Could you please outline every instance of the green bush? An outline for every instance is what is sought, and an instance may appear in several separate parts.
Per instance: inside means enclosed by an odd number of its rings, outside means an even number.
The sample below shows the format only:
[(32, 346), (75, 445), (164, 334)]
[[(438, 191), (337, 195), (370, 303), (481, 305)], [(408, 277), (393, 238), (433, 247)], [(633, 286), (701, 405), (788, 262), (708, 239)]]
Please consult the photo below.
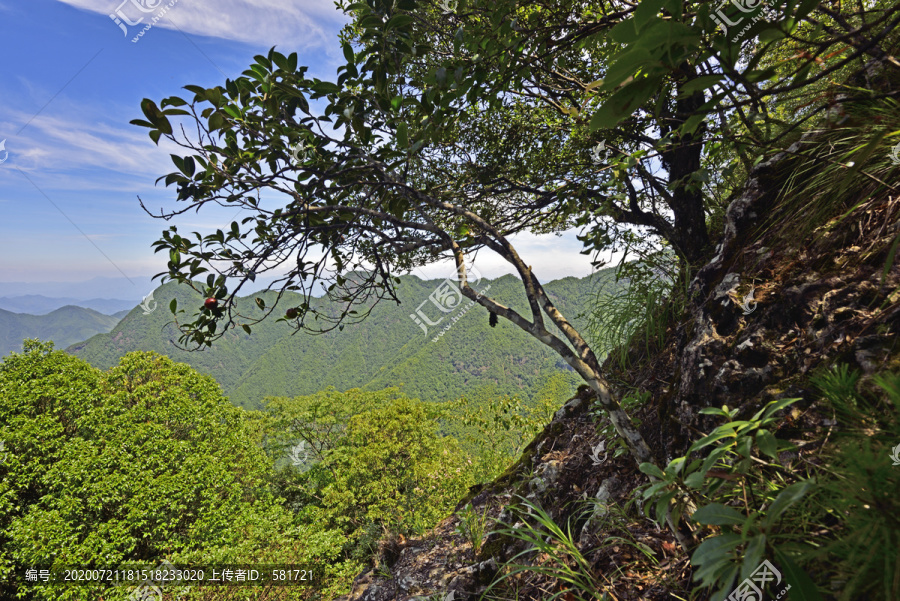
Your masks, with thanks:
[[(311, 396), (270, 400), (269, 409), (282, 441), (304, 440), (312, 451), (315, 460), (303, 470), (285, 468), (276, 484), (297, 511), (297, 520), (304, 524), (318, 524), (343, 534), (343, 556), (362, 561), (370, 560), (381, 537), (392, 534), (421, 534), (450, 512), (471, 483), (467, 458), (454, 438), (438, 435), (438, 422), (443, 410), (430, 404), (407, 398), (394, 389), (372, 392), (357, 390), (338, 392), (332, 389)], [(289, 443), (272, 446), (283, 450)]]
[(820, 529), (835, 534), (832, 539), (811, 550), (807, 557), (826, 573), (831, 573), (832, 583), (840, 600), (868, 599), (883, 601), (900, 599), (900, 468), (893, 458), (900, 455), (900, 387), (900, 375), (883, 373), (861, 387), (859, 375), (843, 367), (838, 367), (815, 378), (814, 382), (837, 415), (842, 426), (826, 457), (817, 504)]
[[(736, 420), (738, 409), (704, 408), (701, 413), (721, 416), (726, 422), (692, 445), (685, 456), (672, 460), (664, 470), (645, 462), (639, 468), (656, 481), (643, 487), (642, 497), (661, 525), (671, 518), (676, 526), (682, 515), (690, 514), (691, 520), (709, 527), (712, 534), (693, 550), (691, 562), (695, 567), (693, 578), (703, 588), (714, 589), (711, 601), (723, 601), (737, 582), (744, 582), (765, 559), (774, 557), (788, 574), (791, 586), (808, 599), (817, 599), (816, 587), (796, 563), (794, 550), (788, 543), (799, 524), (785, 520), (789, 512), (815, 485), (811, 479), (799, 479), (803, 474), (784, 471), (776, 461), (780, 452), (792, 446), (777, 440), (769, 429), (777, 420), (776, 413), (799, 399), (782, 399), (769, 403), (747, 420)], [(705, 457), (690, 459), (710, 447)]]
[[(130, 353), (106, 374), (46, 344), (28, 340), (23, 354), (11, 354), (0, 365), (0, 435), (6, 452), (0, 474), (0, 598), (53, 599), (96, 599), (97, 589), (85, 586), (31, 587), (23, 581), (26, 568), (77, 565), (109, 568), (129, 561), (158, 565), (163, 558), (175, 563), (304, 563), (326, 555), (332, 543), (322, 534), (294, 528), (289, 514), (267, 487), (272, 464), (257, 443), (258, 434), (242, 410), (230, 405), (212, 379), (154, 353)], [(105, 599), (125, 598), (128, 586), (103, 592)], [(340, 563), (328, 567), (335, 575), (347, 571)]]

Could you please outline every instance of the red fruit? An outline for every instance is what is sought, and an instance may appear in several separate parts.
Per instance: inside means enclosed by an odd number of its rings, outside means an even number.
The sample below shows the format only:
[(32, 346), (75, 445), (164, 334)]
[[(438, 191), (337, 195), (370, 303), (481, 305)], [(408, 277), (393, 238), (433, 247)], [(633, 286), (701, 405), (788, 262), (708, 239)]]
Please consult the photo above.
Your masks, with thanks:
[(296, 308), (288, 308), (286, 312), (286, 317), (289, 319), (294, 319), (298, 316), (298, 312)]
[(214, 310), (218, 307), (218, 303), (217, 299), (213, 298), (207, 298), (204, 303), (205, 308), (210, 310)]

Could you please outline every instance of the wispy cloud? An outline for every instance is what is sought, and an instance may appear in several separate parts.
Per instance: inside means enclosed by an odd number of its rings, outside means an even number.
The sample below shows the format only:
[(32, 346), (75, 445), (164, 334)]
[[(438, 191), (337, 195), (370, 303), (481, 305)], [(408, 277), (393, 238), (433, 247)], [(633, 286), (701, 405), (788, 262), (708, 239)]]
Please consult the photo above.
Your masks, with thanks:
[[(168, 153), (178, 151), (177, 146), (163, 139), (157, 148), (149, 139), (144, 131), (130, 125), (120, 126), (109, 122), (108, 107), (104, 116), (96, 107), (75, 105), (70, 102), (56, 111), (51, 111), (34, 119), (20, 136), (11, 136), (7, 144), (14, 165), (26, 172), (39, 172), (48, 189), (85, 190), (101, 188), (106, 191), (134, 190), (136, 184), (151, 185), (156, 177), (173, 170)], [(7, 114), (6, 128), (12, 129), (28, 117), (25, 111), (10, 110)], [(98, 180), (95, 170), (103, 171), (107, 175)], [(116, 122), (127, 123), (127, 118), (123, 115)]]
[[(335, 22), (345, 18), (335, 7), (333, 0), (305, 0), (301, 2), (285, 2), (281, 0), (181, 0), (154, 26), (171, 29), (178, 29), (187, 33), (214, 37), (259, 45), (264, 38), (266, 46), (277, 44), (300, 49), (333, 44), (333, 36), (327, 32), (334, 28), (323, 26), (323, 21)], [(132, 2), (136, 6), (149, 7), (162, 6), (159, 0), (58, 0), (74, 7), (107, 16), (115, 12), (120, 6), (125, 10), (130, 10)]]

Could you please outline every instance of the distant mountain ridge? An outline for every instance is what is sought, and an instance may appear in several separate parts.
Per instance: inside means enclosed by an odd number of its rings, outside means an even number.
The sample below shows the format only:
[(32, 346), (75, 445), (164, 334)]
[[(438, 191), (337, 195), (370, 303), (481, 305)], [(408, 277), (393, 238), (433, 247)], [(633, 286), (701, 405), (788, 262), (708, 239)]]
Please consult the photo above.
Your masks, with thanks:
[[(442, 280), (425, 280), (409, 275), (401, 277), (397, 289), (401, 304), (381, 302), (364, 322), (317, 336), (297, 333), (274, 316), (256, 325), (251, 336), (238, 327), (229, 331), (210, 348), (193, 353), (176, 348), (178, 334), (167, 307), (173, 299), (189, 312), (203, 302), (191, 289), (167, 283), (153, 292), (158, 308), (148, 314), (137, 306), (111, 330), (65, 349), (104, 370), (116, 364), (121, 356), (133, 350), (153, 350), (215, 377), (234, 404), (250, 408), (260, 408), (264, 397), (310, 394), (330, 386), (343, 390), (356, 387), (374, 389), (401, 384), (407, 394), (428, 400), (450, 400), (489, 386), (495, 394), (516, 394), (530, 400), (553, 374), (567, 373), (573, 385), (577, 379), (558, 355), (504, 319), (494, 329), (488, 325), (488, 312), (464, 299), (449, 313), (441, 313), (428, 300)], [(613, 277), (610, 270), (584, 278), (566, 278), (548, 283), (545, 288), (560, 310), (576, 327), (583, 324), (579, 316), (601, 281)], [(484, 279), (475, 287), (480, 290), (488, 286), (490, 295), (528, 315), (527, 304), (518, 279), (509, 275), (493, 280)], [(276, 292), (264, 292), (237, 299), (240, 313), (250, 316), (262, 315), (254, 300), (261, 296), (269, 307), (275, 300)], [(426, 333), (412, 317), (421, 307), (432, 323), (440, 322)], [(279, 304), (278, 313), (301, 303), (300, 295), (287, 293)], [(312, 299), (316, 305), (329, 302), (323, 299)]]
[(133, 276), (129, 278), (119, 277), (96, 277), (85, 281), (65, 282), (0, 282), (0, 295), (7, 297), (37, 295), (54, 298), (72, 298), (80, 301), (99, 298), (132, 299), (136, 303), (159, 283), (152, 280), (152, 276)]
[(106, 315), (115, 315), (123, 311), (127, 314), (135, 305), (136, 300), (129, 300), (105, 298), (96, 298), (85, 300), (68, 297), (61, 298), (30, 294), (20, 296), (0, 297), (0, 309), (16, 313), (21, 313), (33, 315), (44, 315), (65, 306), (76, 306), (93, 310)]
[(51, 340), (59, 347), (64, 347), (97, 334), (108, 332), (119, 322), (120, 318), (103, 314), (95, 310), (71, 305), (59, 308), (45, 315), (22, 314), (0, 309), (0, 357), (14, 351), (21, 352), (23, 339), (38, 338), (44, 340)]

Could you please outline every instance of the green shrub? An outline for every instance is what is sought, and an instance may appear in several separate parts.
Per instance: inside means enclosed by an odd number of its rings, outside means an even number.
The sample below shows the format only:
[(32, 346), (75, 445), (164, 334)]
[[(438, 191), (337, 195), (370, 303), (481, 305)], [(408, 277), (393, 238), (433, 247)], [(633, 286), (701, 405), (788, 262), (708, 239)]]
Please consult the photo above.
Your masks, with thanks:
[(845, 367), (837, 367), (813, 380), (840, 419), (842, 426), (826, 457), (818, 503), (820, 527), (835, 535), (807, 555), (831, 575), (839, 600), (869, 599), (886, 601), (900, 599), (900, 463), (892, 458), (900, 455), (900, 386), (900, 375), (886, 374), (872, 378), (867, 391), (859, 392), (859, 376)]
[[(798, 479), (803, 475), (783, 470), (779, 464), (768, 462), (777, 459), (780, 452), (792, 446), (777, 440), (769, 429), (777, 420), (775, 413), (793, 404), (799, 399), (782, 399), (769, 403), (748, 420), (736, 420), (737, 410), (726, 407), (702, 409), (701, 413), (720, 416), (727, 421), (692, 445), (685, 456), (672, 460), (664, 470), (645, 462), (640, 469), (657, 481), (643, 487), (642, 496), (661, 525), (671, 516), (676, 525), (683, 514), (689, 514), (692, 521), (711, 527), (713, 534), (694, 549), (690, 562), (696, 567), (693, 578), (704, 588), (714, 589), (712, 601), (723, 601), (737, 582), (742, 582), (756, 570), (764, 559), (775, 557), (788, 574), (793, 588), (813, 600), (817, 595), (815, 586), (796, 564), (794, 550), (788, 544), (796, 522), (786, 525), (785, 516), (815, 486), (811, 479)], [(712, 446), (706, 457), (695, 459), (690, 457)]]
[(318, 524), (343, 534), (343, 556), (360, 561), (369, 561), (376, 550), (378, 541), (385, 533), (422, 534), (449, 513), (471, 483), (467, 459), (454, 438), (438, 435), (438, 421), (443, 411), (433, 405), (405, 397), (394, 388), (376, 392), (353, 390), (344, 393), (331, 390), (304, 397), (272, 400), (269, 405), (275, 429), (281, 432), (271, 447), (284, 452), (285, 445), (277, 444), (279, 440), (305, 440), (315, 456), (315, 463), (302, 471), (286, 468), (275, 485), (290, 498), (300, 524)]
[[(32, 589), (22, 581), (25, 569), (41, 565), (111, 567), (127, 562), (143, 562), (155, 565), (165, 558), (175, 563), (248, 562), (271, 555), (273, 541), (287, 546), (290, 518), (267, 488), (270, 461), (258, 446), (254, 432), (245, 426), (245, 412), (230, 405), (212, 379), (154, 353), (132, 353), (123, 357), (118, 366), (105, 373), (46, 344), (28, 340), (24, 353), (7, 356), (0, 365), (0, 437), (5, 443), (6, 456), (0, 470), (0, 598), (85, 599), (96, 596), (94, 588), (85, 586), (51, 586)], [(108, 600), (126, 594), (124, 587), (104, 594)], [(280, 553), (281, 560), (305, 556), (301, 553)]]

